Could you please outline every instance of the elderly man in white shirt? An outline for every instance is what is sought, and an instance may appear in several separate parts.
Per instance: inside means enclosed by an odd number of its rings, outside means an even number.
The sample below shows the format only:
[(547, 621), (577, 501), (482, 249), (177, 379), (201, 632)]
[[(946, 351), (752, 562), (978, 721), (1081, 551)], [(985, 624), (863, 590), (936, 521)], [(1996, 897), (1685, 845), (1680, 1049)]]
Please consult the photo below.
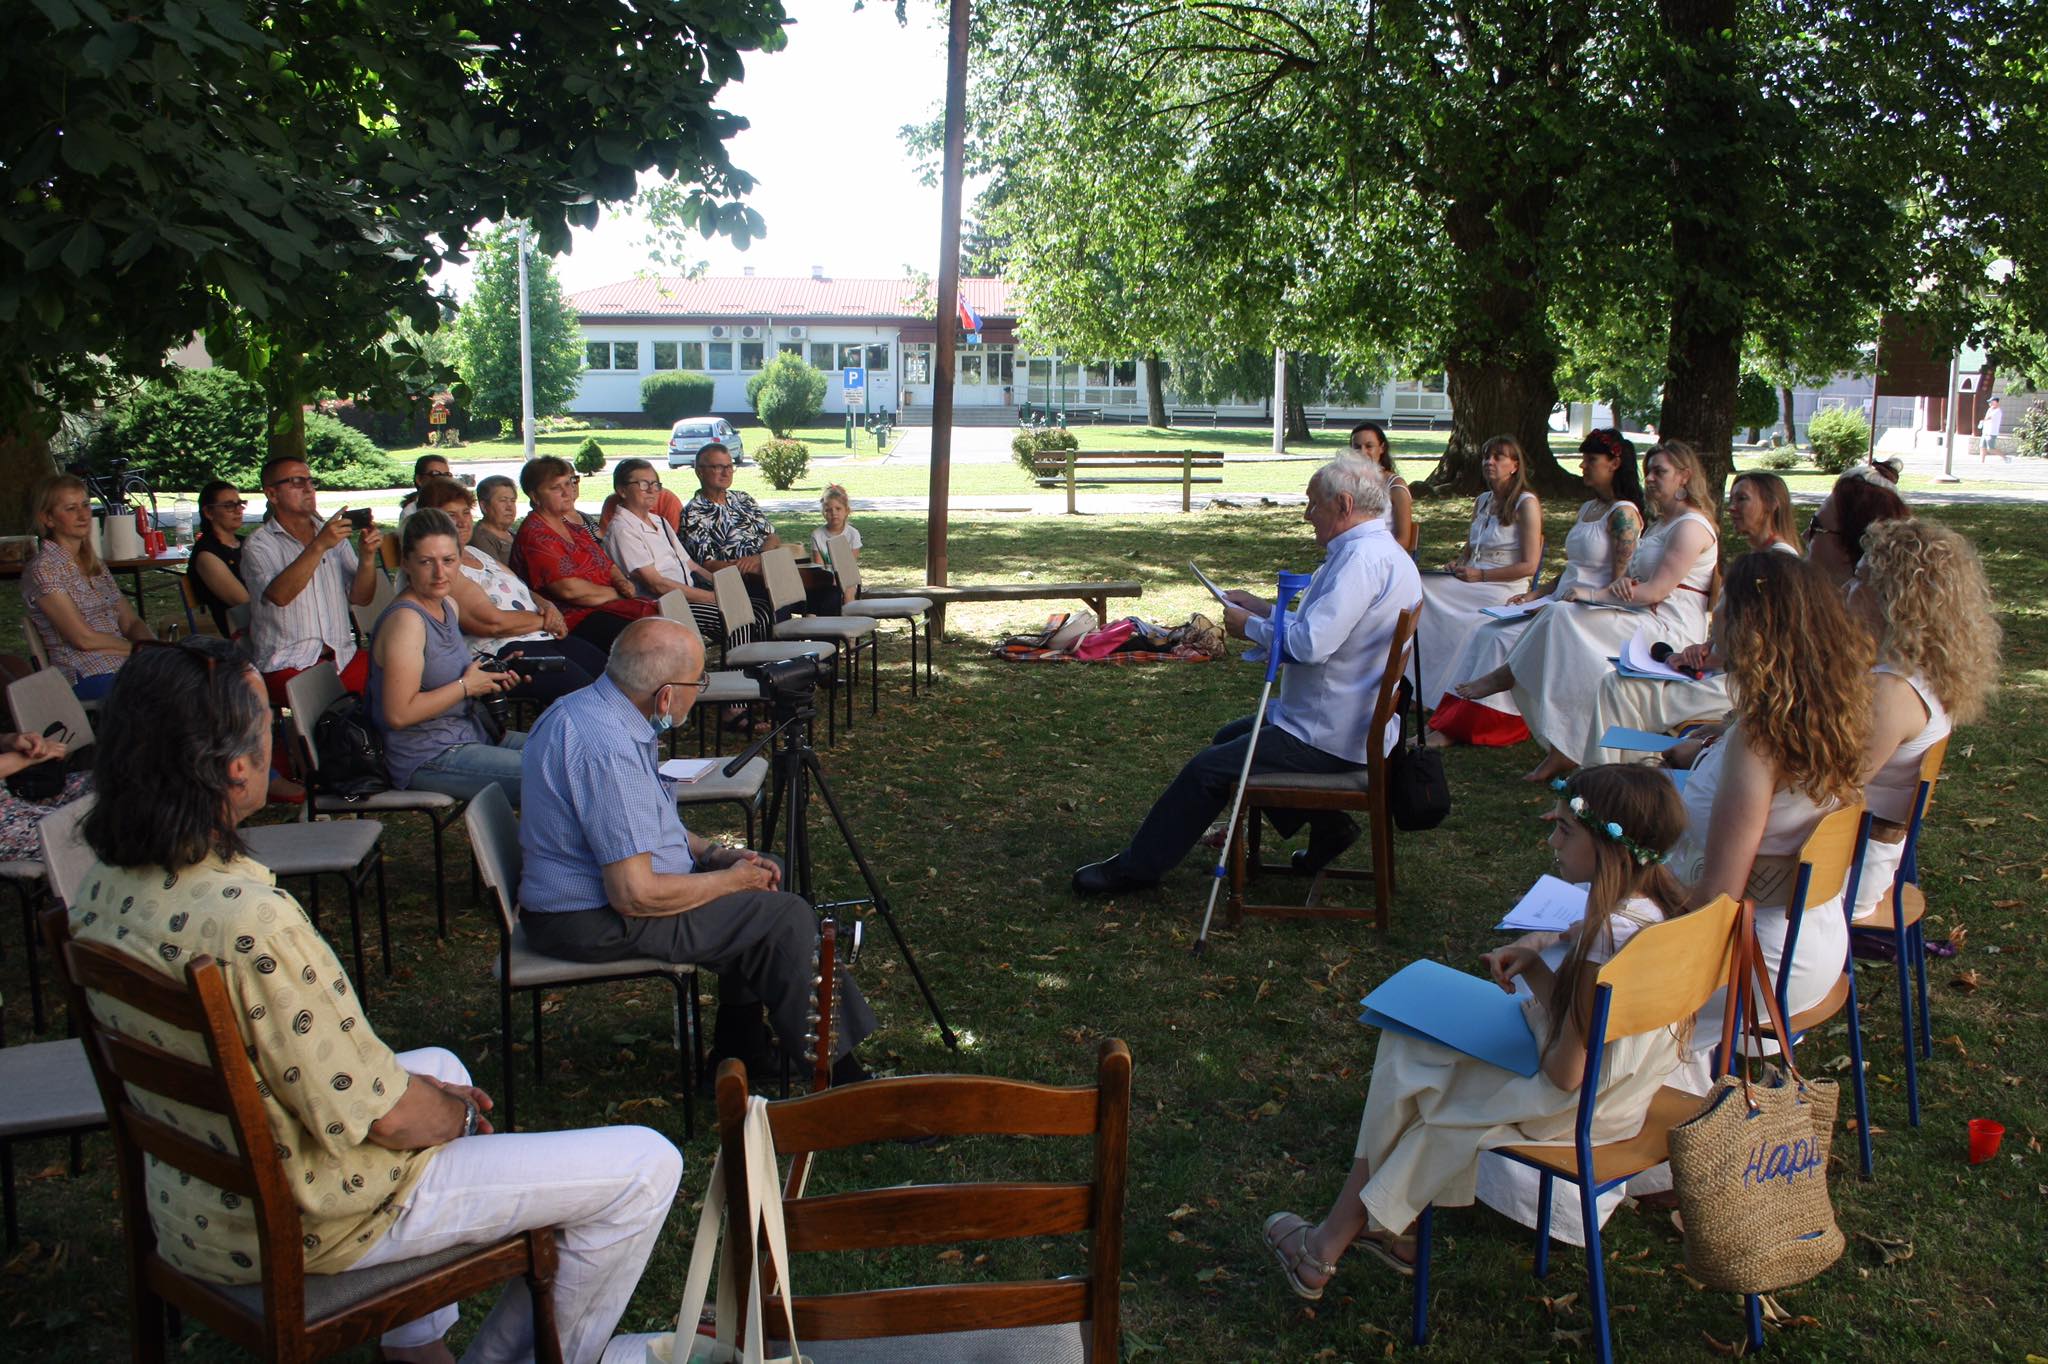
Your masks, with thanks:
[[(1255, 748), (1254, 772), (1347, 772), (1366, 766), (1371, 744), (1389, 752), (1398, 738), (1398, 719), (1383, 734), (1371, 734), (1370, 719), (1399, 612), (1421, 601), (1421, 583), (1414, 564), (1381, 520), (1388, 499), (1383, 473), (1363, 460), (1341, 459), (1321, 467), (1309, 482), (1306, 517), (1327, 557), (1286, 622), (1282, 682)], [(1210, 746), (1190, 760), (1151, 809), (1126, 848), (1113, 857), (1076, 870), (1072, 886), (1078, 894), (1105, 894), (1155, 885), (1181, 860), (1228, 804), (1241, 774), (1254, 718), (1246, 715), (1217, 731)], [(1357, 824), (1339, 811), (1309, 815), (1310, 842), (1294, 859), (1306, 870), (1319, 870), (1344, 851), (1358, 836)], [(1232, 592), (1224, 623), (1229, 633), (1263, 647), (1272, 647), (1271, 603), (1250, 593)], [(1302, 818), (1278, 810), (1270, 815), (1284, 837), (1296, 833)]]
[(317, 484), (303, 458), (278, 455), (264, 464), (260, 477), (270, 510), (268, 520), (246, 540), (239, 571), (251, 601), (250, 647), (274, 705), (285, 705), (285, 682), (325, 658), (332, 660), (347, 691), (360, 695), (367, 681), (368, 657), (356, 648), (350, 605), (367, 606), (374, 600), (379, 572), (381, 535), (372, 519), (360, 530), (361, 556), (348, 542), (352, 527), (344, 507), (323, 523), (317, 519)]

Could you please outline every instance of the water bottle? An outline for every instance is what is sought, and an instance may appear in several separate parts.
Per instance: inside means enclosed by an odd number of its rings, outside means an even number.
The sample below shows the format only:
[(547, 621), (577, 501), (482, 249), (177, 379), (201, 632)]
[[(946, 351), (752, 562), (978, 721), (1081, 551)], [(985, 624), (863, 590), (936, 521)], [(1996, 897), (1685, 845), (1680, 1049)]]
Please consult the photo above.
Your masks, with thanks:
[(181, 495), (174, 503), (169, 516), (168, 524), (170, 543), (181, 546), (196, 542), (196, 515), (194, 504), (187, 498)]

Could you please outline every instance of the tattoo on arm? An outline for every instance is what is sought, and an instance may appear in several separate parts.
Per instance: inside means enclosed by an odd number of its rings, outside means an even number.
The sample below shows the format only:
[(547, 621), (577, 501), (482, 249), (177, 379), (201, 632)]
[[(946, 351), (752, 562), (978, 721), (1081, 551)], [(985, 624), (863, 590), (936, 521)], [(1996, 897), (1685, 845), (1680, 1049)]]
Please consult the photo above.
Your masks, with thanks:
[(1608, 522), (1611, 543), (1610, 566), (1616, 579), (1625, 573), (1639, 542), (1641, 525), (1640, 519), (1631, 504), (1619, 503), (1609, 515)]

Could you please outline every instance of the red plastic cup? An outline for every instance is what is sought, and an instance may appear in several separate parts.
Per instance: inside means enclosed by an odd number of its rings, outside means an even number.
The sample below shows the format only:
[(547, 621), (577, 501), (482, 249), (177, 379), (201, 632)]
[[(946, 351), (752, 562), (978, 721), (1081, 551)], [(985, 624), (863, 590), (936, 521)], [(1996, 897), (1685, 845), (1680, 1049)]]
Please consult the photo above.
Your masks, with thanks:
[(1975, 1118), (1968, 1121), (1969, 1151), (1969, 1162), (1974, 1165), (1986, 1162), (1994, 1158), (1998, 1153), (2005, 1130), (1998, 1122), (1983, 1118)]

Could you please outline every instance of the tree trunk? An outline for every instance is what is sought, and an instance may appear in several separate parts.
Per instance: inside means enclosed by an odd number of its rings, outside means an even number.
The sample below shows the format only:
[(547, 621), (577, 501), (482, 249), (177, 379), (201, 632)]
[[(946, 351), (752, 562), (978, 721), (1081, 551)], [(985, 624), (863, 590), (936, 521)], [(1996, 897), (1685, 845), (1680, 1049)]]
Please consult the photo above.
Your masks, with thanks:
[(269, 457), (291, 456), (304, 459), (306, 452), (306, 429), (304, 403), (295, 398), (271, 414)]
[(28, 500), (30, 490), (38, 479), (55, 470), (48, 440), (36, 418), (39, 414), (30, 409), (18, 414), (14, 422), (0, 429), (0, 487), (6, 490), (0, 497), (0, 534), (34, 534)]
[(1796, 448), (1798, 442), (1793, 391), (1790, 386), (1781, 386), (1779, 391), (1781, 406), (1781, 420), (1788, 447)]
[(1164, 393), (1163, 359), (1156, 350), (1148, 356), (1146, 362), (1146, 382), (1148, 425), (1154, 428), (1163, 429), (1169, 425)]
[(1502, 434), (1514, 436), (1524, 451), (1526, 477), (1539, 492), (1554, 494), (1580, 487), (1579, 480), (1566, 474), (1550, 453), (1549, 417), (1558, 400), (1553, 370), (1513, 366), (1494, 361), (1454, 358), (1445, 364), (1454, 425), (1446, 451), (1426, 482), (1437, 492), (1475, 494), (1486, 487), (1478, 466), (1482, 447), (1489, 438)]
[(1298, 376), (1298, 367), (1290, 354), (1287, 375), (1285, 402), (1285, 421), (1284, 438), (1289, 443), (1312, 443), (1313, 437), (1308, 425), (1304, 404), (1300, 395), (1300, 380)]
[(1671, 255), (1680, 273), (1674, 291), (1660, 436), (1686, 440), (1699, 449), (1714, 488), (1721, 488), (1731, 474), (1745, 308), (1737, 283), (1748, 277), (1749, 227), (1744, 205), (1745, 158), (1742, 143), (1727, 132), (1742, 125), (1736, 45), (1725, 36), (1738, 26), (1736, 0), (1660, 0), (1659, 11), (1674, 53), (1665, 81), (1663, 141), (1672, 175)]

